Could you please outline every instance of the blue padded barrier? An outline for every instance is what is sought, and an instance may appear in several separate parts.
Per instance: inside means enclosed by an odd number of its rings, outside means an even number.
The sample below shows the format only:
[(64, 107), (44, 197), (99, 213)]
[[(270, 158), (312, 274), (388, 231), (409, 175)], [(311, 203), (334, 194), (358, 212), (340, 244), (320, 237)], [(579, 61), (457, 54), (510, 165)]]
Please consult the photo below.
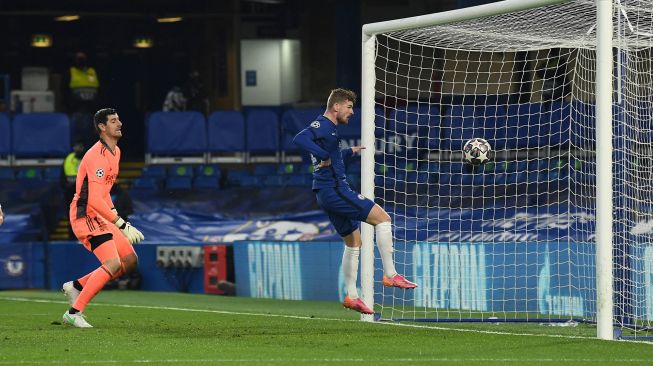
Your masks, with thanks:
[(242, 113), (238, 111), (218, 111), (211, 114), (208, 119), (208, 152), (242, 152), (246, 151), (245, 122)]
[(34, 167), (25, 167), (19, 169), (16, 174), (16, 180), (39, 181), (43, 180), (43, 169)]
[(15, 117), (12, 122), (12, 145), (13, 153), (16, 158), (30, 158), (65, 157), (71, 150), (70, 136), (71, 134), (69, 118), (65, 114), (59, 113), (31, 113), (29, 114), (20, 114)]
[(146, 152), (152, 154), (174, 156), (200, 154), (207, 151), (207, 133), (206, 122), (202, 113), (191, 111), (185, 112), (158, 112), (152, 113), (146, 123), (147, 137)]
[(59, 166), (55, 166), (51, 167), (48, 167), (44, 169), (44, 173), (43, 174), (44, 180), (51, 182), (58, 182), (61, 180), (63, 173), (63, 168)]
[(247, 149), (250, 153), (273, 154), (279, 151), (279, 121), (277, 116), (274, 112), (267, 110), (256, 110), (249, 113), (247, 117), (246, 127), (247, 131)]
[(300, 151), (299, 147), (292, 143), (292, 140), (297, 133), (308, 126), (319, 116), (323, 114), (324, 109), (318, 108), (304, 108), (302, 109), (291, 109), (284, 112), (281, 119), (282, 133), (282, 140), (281, 149), (287, 153), (299, 153)]

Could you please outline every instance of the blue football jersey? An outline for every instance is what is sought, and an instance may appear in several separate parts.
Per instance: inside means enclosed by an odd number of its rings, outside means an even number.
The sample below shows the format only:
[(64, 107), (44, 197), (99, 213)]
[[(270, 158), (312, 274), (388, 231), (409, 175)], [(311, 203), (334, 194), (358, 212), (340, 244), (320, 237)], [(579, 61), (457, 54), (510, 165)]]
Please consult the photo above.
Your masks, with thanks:
[[(351, 148), (341, 149), (341, 144), (336, 125), (327, 118), (322, 115), (316, 118), (308, 127), (301, 131), (294, 137), (293, 142), (309, 153), (314, 167), (312, 189), (318, 189), (331, 187), (348, 186), (346, 179), (345, 168), (343, 159), (353, 154)], [(318, 168), (320, 162), (331, 158), (331, 165), (323, 168)]]

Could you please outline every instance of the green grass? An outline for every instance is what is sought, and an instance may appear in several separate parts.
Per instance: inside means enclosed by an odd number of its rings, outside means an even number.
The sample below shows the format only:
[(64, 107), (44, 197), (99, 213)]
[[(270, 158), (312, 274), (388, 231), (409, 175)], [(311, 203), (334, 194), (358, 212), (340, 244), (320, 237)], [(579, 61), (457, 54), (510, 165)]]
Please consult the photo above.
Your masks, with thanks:
[(329, 364), (402, 365), (524, 365), (535, 364), (558, 365), (600, 365), (605, 364), (650, 365), (653, 361), (653, 344), (630, 342), (610, 342), (593, 339), (595, 328), (586, 325), (570, 328), (549, 327), (533, 324), (422, 324), (368, 323), (357, 321), (357, 314), (343, 309), (335, 302), (283, 301), (167, 293), (104, 291), (90, 304), (86, 312), (93, 329), (78, 329), (61, 325), (61, 316), (68, 307), (60, 293), (40, 291), (0, 291), (0, 365), (39, 364), (72, 365), (76, 364), (111, 365), (145, 364), (158, 365), (206, 365), (239, 364), (248, 365)]

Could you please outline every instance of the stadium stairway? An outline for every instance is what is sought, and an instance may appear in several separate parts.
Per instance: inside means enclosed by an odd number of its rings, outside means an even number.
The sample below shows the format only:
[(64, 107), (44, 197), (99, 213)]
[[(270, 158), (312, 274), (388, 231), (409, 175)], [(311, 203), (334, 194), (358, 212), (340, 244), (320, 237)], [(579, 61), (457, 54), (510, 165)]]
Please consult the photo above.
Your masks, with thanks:
[[(126, 162), (124, 161), (120, 163), (119, 179), (118, 183), (122, 189), (127, 190), (130, 188), (134, 180), (140, 177), (144, 165), (144, 161), (132, 162)], [(56, 241), (75, 240), (75, 238), (69, 238), (68, 233), (69, 221), (67, 216), (61, 217), (56, 226), (49, 234), (49, 241)], [(63, 209), (67, 210), (67, 206)]]

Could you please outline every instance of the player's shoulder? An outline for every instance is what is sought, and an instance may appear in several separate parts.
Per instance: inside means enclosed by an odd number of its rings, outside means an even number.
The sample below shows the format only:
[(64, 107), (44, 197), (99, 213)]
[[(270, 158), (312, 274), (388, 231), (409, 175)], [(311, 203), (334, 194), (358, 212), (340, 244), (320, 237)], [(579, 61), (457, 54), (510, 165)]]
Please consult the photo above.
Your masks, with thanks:
[(325, 130), (329, 128), (330, 121), (323, 116), (319, 116), (313, 120), (309, 125), (309, 129), (310, 128), (318, 130)]

